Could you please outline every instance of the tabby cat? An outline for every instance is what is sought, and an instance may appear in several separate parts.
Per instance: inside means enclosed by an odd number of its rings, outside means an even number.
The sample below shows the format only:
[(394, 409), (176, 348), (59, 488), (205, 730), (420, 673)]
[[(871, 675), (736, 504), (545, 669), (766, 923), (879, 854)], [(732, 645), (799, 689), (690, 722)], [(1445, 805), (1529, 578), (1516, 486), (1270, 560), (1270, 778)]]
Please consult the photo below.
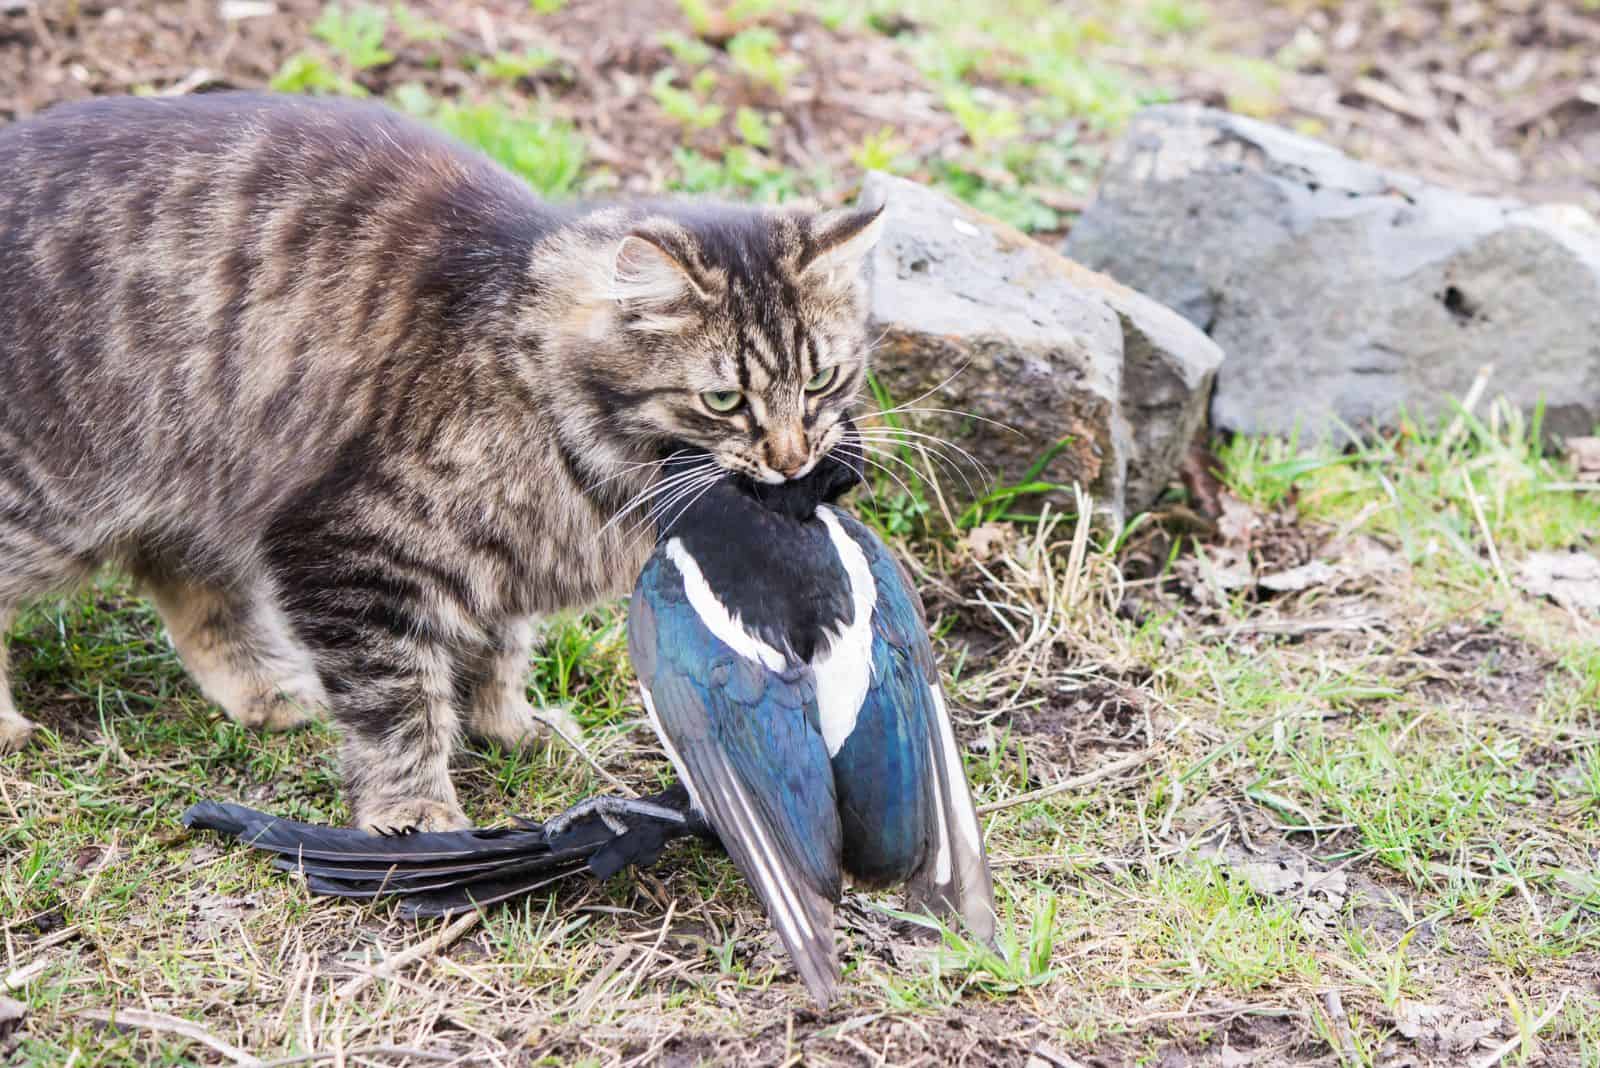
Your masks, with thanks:
[[(513, 746), (537, 734), (524, 683), (536, 617), (623, 591), (650, 550), (655, 518), (729, 471), (774, 484), (803, 475), (844, 436), (865, 370), (863, 264), (882, 224), (877, 210), (807, 213), (671, 201), (555, 207), (485, 158), (381, 106), (254, 94), (214, 94), (178, 100), (116, 99), (60, 108), (0, 131), (0, 631), (27, 599), (70, 587), (108, 560), (132, 573), (157, 606), (179, 655), (201, 689), (239, 723), (282, 730), (326, 709), (340, 729), (346, 790), (356, 825), (379, 830), (465, 826), (447, 765), (462, 732)], [(33, 726), (13, 705), (0, 643), (0, 751), (20, 746)], [(671, 457), (676, 444), (706, 449), (714, 459), (684, 470)]]

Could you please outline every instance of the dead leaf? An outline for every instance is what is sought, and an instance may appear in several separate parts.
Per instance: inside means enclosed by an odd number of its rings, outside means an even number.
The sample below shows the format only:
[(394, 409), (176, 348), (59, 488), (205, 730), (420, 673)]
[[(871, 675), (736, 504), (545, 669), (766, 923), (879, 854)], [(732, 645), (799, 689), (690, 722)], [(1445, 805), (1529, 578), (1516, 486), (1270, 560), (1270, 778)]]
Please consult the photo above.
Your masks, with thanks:
[(1470, 1049), (1483, 1040), (1498, 1033), (1502, 1022), (1497, 1019), (1468, 1019), (1466, 1015), (1445, 1005), (1415, 1003), (1402, 1000), (1396, 1018), (1396, 1029), (1404, 1036), (1425, 1045), (1442, 1050), (1455, 1051)]
[(1547, 597), (1571, 611), (1600, 615), (1600, 558), (1582, 552), (1537, 552), (1529, 555), (1518, 567), (1518, 580), (1524, 590), (1535, 597)]
[(1016, 537), (1015, 528), (1009, 524), (987, 523), (973, 528), (962, 540), (962, 544), (975, 560), (985, 563), (1007, 548)]
[(1263, 525), (1262, 517), (1256, 510), (1225, 490), (1220, 496), (1220, 515), (1217, 522), (1219, 535), (1227, 545), (1249, 547), (1252, 543), (1255, 534)]
[(1244, 589), (1254, 586), (1254, 574), (1245, 550), (1223, 546), (1197, 546), (1195, 556), (1179, 561), (1178, 574), (1190, 594), (1199, 604), (1220, 605), (1227, 603), (1229, 591)]
[(27, 1007), (25, 1003), (0, 995), (0, 1037), (4, 1037), (20, 1026), (27, 1013)]
[(1283, 571), (1261, 576), (1257, 581), (1260, 586), (1273, 592), (1298, 592), (1315, 587), (1330, 585), (1342, 575), (1338, 569), (1320, 560), (1314, 560), (1308, 563)]
[(1403, 574), (1409, 570), (1409, 564), (1405, 557), (1370, 535), (1358, 534), (1330, 544), (1323, 549), (1324, 553), (1332, 557), (1337, 567), (1352, 579), (1389, 577)]
[(1584, 482), (1600, 482), (1600, 437), (1580, 437), (1566, 439), (1568, 461), (1575, 470), (1577, 479)]
[(1305, 882), (1305, 870), (1303, 866), (1292, 865), (1283, 861), (1244, 862), (1230, 866), (1230, 872), (1241, 878), (1258, 894), (1269, 895), (1289, 893), (1299, 889)]

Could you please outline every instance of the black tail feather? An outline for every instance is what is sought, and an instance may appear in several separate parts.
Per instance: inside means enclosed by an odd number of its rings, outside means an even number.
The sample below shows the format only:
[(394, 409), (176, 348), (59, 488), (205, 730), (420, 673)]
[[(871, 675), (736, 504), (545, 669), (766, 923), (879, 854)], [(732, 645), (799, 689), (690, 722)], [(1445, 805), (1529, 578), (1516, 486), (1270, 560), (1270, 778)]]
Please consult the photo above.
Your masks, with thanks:
[(689, 815), (688, 824), (630, 817), (626, 833), (616, 834), (598, 817), (578, 817), (552, 843), (540, 823), (518, 817), (515, 827), (415, 833), (390, 837), (278, 818), (237, 804), (200, 801), (181, 817), (186, 828), (217, 831), (275, 855), (274, 867), (304, 875), (309, 889), (317, 895), (357, 899), (398, 898), (402, 915), (411, 918), (436, 917), (510, 901), (585, 871), (602, 880), (629, 866), (642, 867), (654, 864), (670, 840), (692, 834), (708, 835), (707, 827), (690, 813), (686, 790), (677, 785), (647, 800)]

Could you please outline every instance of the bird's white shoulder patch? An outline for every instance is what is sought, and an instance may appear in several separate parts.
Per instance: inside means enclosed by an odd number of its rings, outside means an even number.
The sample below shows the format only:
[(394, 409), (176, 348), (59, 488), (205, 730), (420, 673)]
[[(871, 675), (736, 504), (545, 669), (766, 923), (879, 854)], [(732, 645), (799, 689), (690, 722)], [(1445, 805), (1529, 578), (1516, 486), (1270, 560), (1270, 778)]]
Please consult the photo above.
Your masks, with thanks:
[(835, 756), (853, 731), (872, 678), (872, 642), (871, 619), (877, 600), (877, 589), (864, 552), (843, 528), (832, 509), (819, 507), (816, 514), (826, 527), (835, 550), (850, 581), (854, 617), (834, 634), (827, 648), (813, 660), (820, 728), (830, 757)]
[(666, 544), (666, 556), (677, 568), (683, 579), (686, 595), (697, 616), (716, 637), (740, 656), (760, 663), (772, 671), (782, 671), (787, 665), (787, 658), (776, 649), (749, 632), (718, 598), (711, 589), (698, 565), (677, 537)]

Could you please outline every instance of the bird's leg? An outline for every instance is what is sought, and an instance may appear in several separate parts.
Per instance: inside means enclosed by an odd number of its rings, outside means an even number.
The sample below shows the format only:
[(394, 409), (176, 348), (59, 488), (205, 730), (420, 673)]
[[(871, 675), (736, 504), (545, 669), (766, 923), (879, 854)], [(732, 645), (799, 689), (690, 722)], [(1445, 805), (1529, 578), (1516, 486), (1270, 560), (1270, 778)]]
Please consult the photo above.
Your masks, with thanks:
[(586, 799), (547, 821), (543, 825), (547, 839), (554, 839), (565, 833), (574, 822), (589, 816), (597, 816), (610, 831), (619, 836), (628, 833), (629, 828), (623, 817), (651, 819), (680, 826), (687, 825), (688, 819), (682, 811), (644, 800), (600, 796)]

